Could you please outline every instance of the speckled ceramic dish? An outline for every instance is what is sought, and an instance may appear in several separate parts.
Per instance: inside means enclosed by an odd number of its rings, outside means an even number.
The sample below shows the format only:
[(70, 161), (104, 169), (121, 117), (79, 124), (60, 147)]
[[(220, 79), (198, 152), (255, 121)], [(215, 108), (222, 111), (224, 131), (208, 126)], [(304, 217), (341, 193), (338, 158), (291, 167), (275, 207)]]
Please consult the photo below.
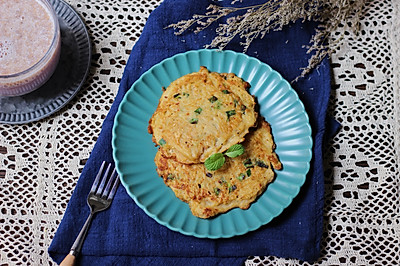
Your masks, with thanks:
[[(244, 234), (270, 222), (273, 218), (279, 215), (292, 201), (299, 191), (304, 182), (310, 166), (312, 144), (311, 131), (308, 118), (303, 105), (289, 83), (267, 65), (252, 57), (231, 51), (218, 51), (205, 49), (186, 52), (169, 58), (154, 66), (146, 72), (137, 80), (126, 94), (119, 107), (115, 120), (113, 131), (113, 154), (122, 183), (133, 200), (151, 217), (161, 224), (171, 229), (187, 235), (206, 238), (225, 238)], [(155, 169), (154, 158), (157, 150), (152, 141), (152, 137), (147, 131), (148, 121), (155, 110), (162, 92), (161, 87), (166, 87), (174, 80), (188, 73), (198, 71), (200, 66), (206, 66), (210, 71), (225, 72), (233, 72), (251, 84), (250, 93), (256, 96), (260, 106), (260, 112), (271, 125), (272, 130), (277, 147), (276, 151), (283, 165), (283, 170), (276, 172), (276, 179), (269, 185), (267, 189), (249, 209), (243, 210), (237, 208), (210, 219), (203, 219), (193, 216), (187, 204), (178, 199), (157, 174)]]
[(80, 89), (86, 78), (89, 70), (91, 57), (91, 48), (89, 36), (84, 23), (76, 12), (68, 4), (61, 0), (50, 0), (58, 18), (61, 34), (61, 52), (59, 62), (54, 73), (51, 77), (43, 86), (32, 92), (21, 96), (9, 97), (0, 97), (0, 123), (17, 124), (21, 124), (38, 120), (46, 117), (58, 111), (72, 99)]

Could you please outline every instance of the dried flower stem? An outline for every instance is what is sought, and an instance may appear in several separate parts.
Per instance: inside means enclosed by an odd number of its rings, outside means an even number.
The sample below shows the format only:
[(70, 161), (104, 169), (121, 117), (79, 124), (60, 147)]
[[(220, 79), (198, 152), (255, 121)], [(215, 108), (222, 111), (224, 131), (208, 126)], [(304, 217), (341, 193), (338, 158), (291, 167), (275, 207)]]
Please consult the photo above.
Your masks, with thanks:
[[(366, 0), (270, 0), (257, 5), (242, 7), (237, 7), (233, 6), (223, 7), (213, 4), (207, 7), (207, 12), (203, 15), (197, 14), (193, 15), (191, 19), (183, 20), (168, 26), (174, 28), (176, 35), (180, 35), (190, 28), (195, 25), (194, 33), (198, 33), (208, 27), (222, 18), (226, 18), (226, 22), (218, 24), (216, 31), (216, 35), (209, 45), (204, 46), (207, 48), (216, 48), (223, 49), (237, 36), (244, 41), (240, 43), (243, 47), (245, 53), (255, 38), (263, 38), (269, 31), (279, 31), (285, 26), (298, 20), (309, 21), (313, 20), (321, 23), (307, 46), (307, 53), (312, 53), (307, 67), (303, 68), (300, 76), (295, 79), (295, 81), (304, 76), (319, 65), (322, 60), (337, 50), (341, 44), (343, 36), (331, 41), (331, 34), (337, 30), (340, 26), (344, 26), (356, 33), (358, 32), (363, 8)], [(234, 0), (232, 5), (239, 0)]]

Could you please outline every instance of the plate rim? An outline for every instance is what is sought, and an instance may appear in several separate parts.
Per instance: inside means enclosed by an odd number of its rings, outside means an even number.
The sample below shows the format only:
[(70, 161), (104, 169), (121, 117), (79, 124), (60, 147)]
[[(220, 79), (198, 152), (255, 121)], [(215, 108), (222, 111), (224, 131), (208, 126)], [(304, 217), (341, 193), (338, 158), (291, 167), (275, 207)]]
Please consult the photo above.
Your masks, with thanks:
[[(292, 87), (288, 81), (282, 77), (282, 75), (267, 64), (254, 57), (245, 54), (230, 50), (206, 49), (199, 49), (197, 50), (189, 50), (185, 52), (175, 54), (162, 60), (143, 72), (140, 76), (132, 85), (125, 94), (118, 107), (114, 120), (112, 131), (112, 153), (116, 169), (119, 174), (121, 182), (129, 195), (140, 208), (150, 217), (162, 225), (165, 226), (171, 230), (190, 236), (201, 238), (217, 239), (222, 238), (230, 238), (236, 236), (243, 235), (249, 232), (254, 231), (267, 224), (281, 214), (293, 201), (298, 195), (302, 186), (303, 186), (310, 170), (310, 165), (313, 155), (314, 142), (312, 136), (312, 129), (307, 111), (306, 110), (296, 91)], [(195, 232), (183, 230), (181, 227), (175, 227), (171, 225), (166, 221), (160, 220), (156, 215), (149, 211), (147, 207), (140, 203), (135, 195), (129, 191), (128, 185), (123, 178), (124, 175), (120, 169), (117, 156), (116, 141), (116, 131), (119, 124), (118, 119), (122, 112), (122, 106), (128, 101), (127, 96), (130, 91), (134, 91), (134, 87), (143, 80), (146, 73), (151, 73), (155, 67), (156, 68), (168, 61), (174, 60), (176, 57), (185, 56), (191, 53), (202, 53), (200, 52), (221, 53), (230, 53), (237, 55), (244, 56), (248, 60), (254, 60), (259, 64), (266, 66), (271, 72), (277, 75), (280, 81), (286, 83), (291, 91), (293, 91), (295, 96), (295, 101), (302, 107), (302, 113), (305, 117), (305, 124), (310, 134), (307, 136), (309, 147), (306, 151), (309, 151), (309, 159), (304, 164), (304, 174), (296, 189), (295, 193), (292, 193), (291, 200), (284, 205), (282, 204), (276, 214), (260, 224), (252, 227), (249, 226), (244, 230), (240, 232), (234, 232), (227, 234), (222, 233), (213, 235), (208, 232), (205, 234), (199, 234)], [(270, 185), (275, 182), (276, 178), (274, 180)], [(259, 197), (266, 192), (265, 190)]]

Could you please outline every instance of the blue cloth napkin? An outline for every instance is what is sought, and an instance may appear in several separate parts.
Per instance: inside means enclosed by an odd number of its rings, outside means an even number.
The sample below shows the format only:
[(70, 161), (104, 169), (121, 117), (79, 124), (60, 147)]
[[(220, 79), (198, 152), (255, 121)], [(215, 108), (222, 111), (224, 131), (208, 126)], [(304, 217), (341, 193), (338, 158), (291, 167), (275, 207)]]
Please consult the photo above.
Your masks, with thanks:
[[(293, 84), (309, 115), (314, 139), (313, 157), (310, 171), (300, 193), (283, 213), (261, 228), (247, 234), (226, 239), (202, 239), (184, 235), (170, 230), (146, 215), (127, 194), (123, 186), (120, 186), (110, 209), (100, 213), (94, 219), (83, 247), (79, 262), (83, 265), (234, 265), (242, 265), (248, 255), (271, 255), (308, 261), (316, 260), (320, 254), (320, 245), (323, 223), (324, 176), (322, 154), (327, 106), (330, 93), (330, 68), (328, 60), (324, 60), (318, 69)], [(81, 174), (62, 221), (49, 248), (50, 256), (58, 263), (64, 258), (90, 212), (86, 204), (87, 195), (100, 164), (104, 160), (113, 162), (111, 142), (113, 122), (118, 106), (124, 95), (141, 74), (157, 63), (175, 54), (195, 49), (200, 49), (211, 41), (215, 34), (215, 25), (198, 34), (189, 31), (182, 36), (175, 36), (173, 29), (165, 29), (166, 26), (179, 20), (190, 18), (192, 14), (203, 12), (212, 1), (182, 0), (166, 0), (152, 12), (138, 41), (134, 47), (128, 60), (118, 93), (107, 117), (104, 122), (100, 135), (92, 153)], [(316, 24), (297, 22), (281, 31), (269, 33), (264, 39), (255, 40), (246, 53), (267, 63), (290, 82), (301, 73), (301, 68), (307, 66), (309, 56), (302, 46), (308, 44)], [(241, 52), (243, 48), (239, 45), (240, 39), (235, 39), (226, 49)], [(261, 1), (248, 0), (245, 5), (250, 5)]]

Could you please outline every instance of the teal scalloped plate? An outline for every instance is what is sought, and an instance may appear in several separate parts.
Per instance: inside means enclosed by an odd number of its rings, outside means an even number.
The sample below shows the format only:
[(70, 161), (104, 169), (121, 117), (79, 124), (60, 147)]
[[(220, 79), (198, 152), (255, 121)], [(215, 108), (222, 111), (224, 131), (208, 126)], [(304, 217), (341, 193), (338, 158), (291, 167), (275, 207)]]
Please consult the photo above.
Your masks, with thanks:
[[(135, 82), (122, 100), (115, 118), (112, 143), (114, 160), (123, 185), (128, 193), (136, 203), (148, 215), (164, 226), (187, 235), (205, 238), (226, 238), (247, 233), (268, 223), (288, 206), (298, 193), (305, 180), (309, 168), (312, 155), (312, 139), (308, 116), (301, 101), (288, 82), (268, 65), (242, 53), (204, 49), (190, 51), (170, 57), (149, 69)], [(156, 108), (162, 92), (162, 86), (166, 87), (174, 80), (186, 74), (198, 71), (201, 65), (212, 71), (234, 73), (251, 84), (250, 93), (256, 96), (260, 107), (260, 113), (270, 123), (276, 144), (276, 151), (283, 165), (283, 169), (276, 172), (276, 178), (262, 195), (246, 210), (236, 208), (210, 219), (203, 219), (193, 216), (187, 204), (178, 199), (157, 174), (154, 159), (157, 150), (152, 141), (152, 137), (147, 131), (148, 122)]]

